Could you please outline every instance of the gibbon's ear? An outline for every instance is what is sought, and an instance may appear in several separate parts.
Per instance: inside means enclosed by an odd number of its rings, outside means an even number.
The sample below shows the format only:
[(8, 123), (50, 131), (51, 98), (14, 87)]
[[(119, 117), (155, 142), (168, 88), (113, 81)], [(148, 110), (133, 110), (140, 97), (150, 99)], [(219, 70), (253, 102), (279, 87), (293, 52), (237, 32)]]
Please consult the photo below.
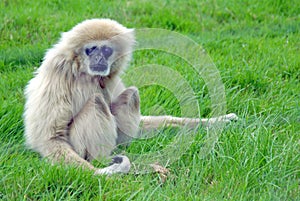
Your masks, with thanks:
[(135, 45), (136, 42), (135, 37), (135, 29), (133, 28), (129, 28), (131, 29), (127, 29), (128, 37), (130, 38), (128, 38), (132, 45)]
[(134, 46), (136, 46), (135, 31), (136, 30), (132, 28), (130, 29), (126, 29), (128, 30), (126, 34), (128, 42), (128, 44), (130, 47), (130, 51), (133, 51)]
[(53, 67), (58, 71), (61, 71), (65, 69), (66, 67), (67, 62), (68, 64), (66, 57), (65, 57), (62, 55), (57, 55), (57, 56), (53, 58), (52, 63)]
[(122, 49), (122, 53), (125, 54), (130, 54), (133, 50), (134, 46), (136, 45), (135, 34), (135, 29), (128, 29), (128, 28), (122, 32), (117, 34), (117, 35), (111, 37), (109, 40), (116, 44), (117, 44), (118, 47)]
[[(55, 48), (51, 48), (46, 55), (45, 59), (43, 63), (43, 64), (47, 70), (48, 73), (53, 73), (57, 75), (58, 74), (60, 74), (62, 76), (73, 73), (77, 73), (75, 72), (73, 72), (72, 65), (72, 58), (66, 54), (59, 53), (59, 51)], [(75, 56), (75, 60), (74, 63), (76, 61), (76, 57)], [(57, 51), (58, 53), (55, 52)]]

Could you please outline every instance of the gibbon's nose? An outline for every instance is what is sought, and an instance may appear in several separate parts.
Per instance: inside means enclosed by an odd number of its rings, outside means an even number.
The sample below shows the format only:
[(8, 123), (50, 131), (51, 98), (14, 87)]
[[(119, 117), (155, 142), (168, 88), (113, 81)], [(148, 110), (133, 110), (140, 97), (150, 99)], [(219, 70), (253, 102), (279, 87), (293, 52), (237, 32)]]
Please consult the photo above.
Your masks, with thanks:
[(91, 65), (107, 65), (107, 62), (103, 55), (95, 55), (91, 61)]

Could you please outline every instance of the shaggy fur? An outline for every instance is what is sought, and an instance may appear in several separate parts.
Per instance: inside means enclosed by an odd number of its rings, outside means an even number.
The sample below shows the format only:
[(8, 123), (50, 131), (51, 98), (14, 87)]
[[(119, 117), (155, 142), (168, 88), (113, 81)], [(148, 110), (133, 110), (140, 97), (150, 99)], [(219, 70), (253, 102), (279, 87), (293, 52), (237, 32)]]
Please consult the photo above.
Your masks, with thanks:
[[(126, 28), (114, 21), (107, 19), (95, 19), (82, 22), (68, 32), (62, 34), (61, 40), (51, 49), (47, 53), (41, 66), (37, 71), (35, 76), (29, 83), (25, 90), (26, 100), (24, 117), (25, 121), (25, 135), (27, 145), (32, 149), (38, 152), (44, 157), (49, 157), (53, 161), (65, 160), (66, 162), (75, 163), (85, 166), (91, 169), (96, 169), (86, 161), (102, 156), (108, 156), (116, 145), (118, 135), (117, 130), (133, 133), (137, 133), (140, 115), (139, 114), (139, 101), (138, 93), (136, 88), (126, 89), (118, 76), (127, 65), (131, 57), (132, 48), (134, 44), (134, 30)], [(103, 44), (111, 45), (115, 49), (112, 61), (111, 59), (110, 75), (106, 77), (101, 77), (89, 74), (88, 62), (83, 52), (85, 47), (89, 44)], [(121, 119), (124, 112), (128, 114), (135, 114), (133, 118), (125, 118), (128, 123)], [(133, 108), (126, 108), (130, 103), (130, 97), (135, 98)], [(111, 102), (114, 106), (114, 110), (118, 107), (119, 109), (112, 114), (110, 110)], [(125, 102), (121, 100), (128, 98)], [(120, 105), (122, 101), (124, 106)], [(119, 129), (116, 125), (120, 125)], [(128, 166), (131, 164), (124, 164)]]
[[(163, 125), (180, 126), (186, 124), (194, 127), (199, 123), (209, 123), (208, 120), (181, 118), (167, 116), (155, 117), (140, 117), (138, 90), (134, 87), (125, 88), (119, 76), (126, 67), (131, 59), (131, 55), (135, 41), (134, 36), (134, 30), (126, 28), (113, 20), (105, 19), (93, 19), (82, 22), (69, 31), (63, 34), (59, 42), (51, 49), (46, 54), (42, 64), (37, 71), (34, 78), (30, 81), (25, 91), (26, 101), (24, 116), (26, 144), (32, 149), (38, 152), (44, 157), (49, 158), (52, 162), (63, 161), (93, 170), (97, 174), (110, 174), (120, 172), (128, 172), (130, 168), (129, 159), (125, 156), (119, 156), (117, 162), (106, 168), (98, 169), (91, 165), (88, 161), (96, 158), (109, 156), (117, 143), (123, 143), (138, 135), (138, 127), (141, 119), (145, 129), (152, 129)], [(114, 52), (108, 60), (109, 74), (104, 76), (92, 71), (89, 66), (91, 62), (87, 56), (85, 51), (87, 47), (108, 45)]]

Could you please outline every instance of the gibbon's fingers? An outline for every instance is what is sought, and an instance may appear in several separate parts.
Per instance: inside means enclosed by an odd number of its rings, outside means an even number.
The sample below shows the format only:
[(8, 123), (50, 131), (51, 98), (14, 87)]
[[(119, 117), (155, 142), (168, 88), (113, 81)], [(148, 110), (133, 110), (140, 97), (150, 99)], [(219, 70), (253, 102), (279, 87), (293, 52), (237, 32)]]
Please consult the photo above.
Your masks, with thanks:
[(109, 175), (117, 173), (128, 173), (130, 170), (131, 164), (129, 159), (125, 156), (116, 156), (112, 159), (112, 163), (107, 167), (99, 169), (100, 168), (96, 168), (91, 164), (87, 161), (82, 158), (63, 141), (57, 140), (52, 140), (52, 142), (49, 142), (48, 145), (52, 145), (52, 153), (47, 157), (51, 160), (52, 164), (63, 161), (66, 164), (70, 164), (87, 169), (94, 171), (95, 176), (96, 175)]
[(44, 148), (44, 152), (46, 149), (49, 153), (44, 153), (46, 158), (50, 159), (50, 160), (52, 164), (62, 162), (62, 161), (67, 164), (72, 164), (76, 166), (86, 168), (95, 171), (96, 169), (94, 166), (79, 156), (71, 147), (67, 142), (61, 139), (57, 138), (56, 139), (52, 139), (48, 141), (46, 146)]
[[(48, 156), (52, 163), (53, 164), (57, 162), (61, 162), (62, 161), (67, 164), (72, 164), (78, 167), (82, 167), (93, 171), (95, 175), (109, 175), (117, 173), (128, 173), (130, 170), (131, 164), (129, 159), (125, 156), (115, 156), (113, 159), (111, 164), (107, 167), (99, 169), (100, 168), (96, 168), (88, 162), (82, 158), (74, 151), (71, 148), (67, 147), (62, 148), (64, 149), (59, 148), (56, 152), (54, 147), (53, 146), (53, 151), (55, 152)], [(60, 144), (59, 142), (55, 142), (56, 145)], [(62, 144), (58, 146), (65, 146), (62, 142)]]

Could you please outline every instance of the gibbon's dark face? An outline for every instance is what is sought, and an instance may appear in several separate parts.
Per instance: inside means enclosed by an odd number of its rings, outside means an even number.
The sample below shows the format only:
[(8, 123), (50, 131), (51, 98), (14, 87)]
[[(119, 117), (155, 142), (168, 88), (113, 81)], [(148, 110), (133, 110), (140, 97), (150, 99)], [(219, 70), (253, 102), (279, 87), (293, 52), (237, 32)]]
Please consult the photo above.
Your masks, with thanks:
[(85, 48), (84, 51), (85, 55), (88, 57), (89, 63), (89, 65), (88, 63), (89, 68), (88, 70), (90, 74), (95, 75), (105, 76), (109, 75), (110, 71), (111, 60), (112, 60), (111, 56), (112, 56), (114, 52), (113, 48), (107, 45), (103, 45), (99, 46), (97, 45), (93, 45)]

